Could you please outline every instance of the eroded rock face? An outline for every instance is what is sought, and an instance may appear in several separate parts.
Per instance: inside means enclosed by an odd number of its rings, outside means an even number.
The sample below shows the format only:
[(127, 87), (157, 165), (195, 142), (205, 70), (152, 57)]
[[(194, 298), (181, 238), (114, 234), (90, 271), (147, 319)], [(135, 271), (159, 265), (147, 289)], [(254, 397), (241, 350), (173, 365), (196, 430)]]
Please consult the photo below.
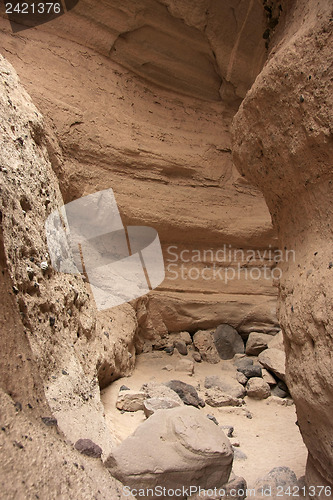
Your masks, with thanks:
[[(230, 124), (238, 105), (263, 65), (266, 56), (263, 35), (267, 26), (266, 12), (260, 2), (241, 2), (236, 6), (233, 0), (218, 2), (178, 0), (141, 0), (137, 2), (115, 1), (97, 5), (91, 0), (80, 0), (73, 10), (54, 21), (12, 37), (8, 20), (0, 18), (0, 38), (4, 53), (13, 64), (49, 127), (55, 131), (63, 154), (61, 162), (55, 153), (53, 163), (65, 202), (109, 187), (113, 189), (125, 225), (148, 225), (157, 229), (162, 243), (167, 273), (163, 286), (151, 293), (145, 304), (138, 303), (139, 330), (136, 340), (138, 350), (155, 341), (165, 333), (213, 328), (225, 322), (244, 332), (276, 329), (276, 292), (271, 279), (251, 280), (244, 275), (251, 270), (243, 267), (238, 277), (225, 281), (224, 268), (229, 262), (228, 256), (218, 263), (216, 253), (225, 247), (265, 249), (276, 244), (266, 204), (260, 192), (240, 176), (232, 163)], [(191, 250), (201, 252), (200, 262), (187, 262)], [(213, 258), (204, 256), (206, 248), (213, 250)], [(223, 273), (214, 278), (214, 264)], [(208, 267), (209, 280), (202, 278)], [(254, 265), (264, 266), (259, 259)], [(101, 372), (102, 384), (107, 383)]]
[(262, 190), (278, 230), (281, 249), (295, 251), (294, 257), (280, 263), (283, 271), (279, 293), (279, 317), (283, 328), (287, 359), (287, 383), (296, 404), (300, 428), (309, 452), (307, 475), (308, 484), (333, 484), (333, 454), (331, 437), (333, 432), (332, 413), (333, 390), (332, 373), (333, 368), (331, 355), (333, 318), (332, 257), (332, 194), (333, 176), (332, 165), (333, 147), (332, 132), (333, 90), (331, 70), (332, 62), (332, 5), (330, 1), (310, 2), (298, 0), (292, 9), (286, 12), (285, 19), (277, 33), (269, 60), (242, 104), (234, 122), (234, 159), (240, 171)]
[[(12, 66), (0, 56), (1, 87), (0, 92), (1, 147), (0, 154), (0, 262), (1, 318), (0, 381), (1, 389), (11, 396), (24, 416), (22, 420), (22, 431), (29, 428), (29, 420), (36, 417), (45, 431), (47, 427), (51, 432), (55, 425), (65, 434), (68, 443), (74, 444), (78, 439), (90, 439), (107, 453), (114, 440), (106, 426), (99, 394), (98, 367), (106, 361), (114, 367), (114, 373), (107, 375), (111, 378), (124, 372), (130, 373), (135, 359), (133, 340), (137, 325), (133, 307), (126, 303), (124, 310), (104, 316), (97, 313), (89, 291), (81, 277), (56, 273), (50, 265), (44, 226), (45, 220), (51, 211), (63, 205), (58, 183), (49, 158), (61, 160), (61, 152), (53, 135), (46, 133), (43, 118), (20, 83)], [(11, 497), (16, 496), (10, 488), (18, 479), (9, 479), (14, 472), (7, 469), (13, 454), (9, 453), (1, 476), (7, 478), (4, 490)], [(55, 495), (47, 492), (48, 476), (53, 474), (51, 466), (42, 469), (41, 490), (45, 497)], [(80, 494), (78, 486), (74, 488), (78, 499), (94, 489), (91, 480), (87, 479), (89, 485)], [(11, 413), (7, 397), (4, 402), (8, 431), (11, 426)], [(113, 325), (117, 325), (116, 316), (125, 312), (127, 320), (116, 331)], [(36, 475), (33, 465), (37, 462), (30, 457), (29, 464), (31, 474)], [(10, 433), (3, 434), (6, 448)], [(35, 432), (41, 439), (42, 431), (36, 427)], [(19, 473), (25, 475), (26, 461)], [(59, 447), (64, 451), (66, 447), (63, 442)], [(98, 474), (103, 482), (103, 472)], [(109, 484), (112, 491), (114, 482)], [(52, 442), (57, 442), (53, 435)]]

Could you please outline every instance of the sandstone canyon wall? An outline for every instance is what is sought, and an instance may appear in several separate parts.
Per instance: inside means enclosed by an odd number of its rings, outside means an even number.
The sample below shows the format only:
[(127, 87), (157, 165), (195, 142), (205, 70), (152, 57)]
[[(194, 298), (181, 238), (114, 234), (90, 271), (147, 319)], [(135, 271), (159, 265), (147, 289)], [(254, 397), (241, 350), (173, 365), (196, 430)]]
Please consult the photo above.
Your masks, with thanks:
[(296, 405), (301, 432), (309, 451), (307, 474), (308, 484), (333, 484), (332, 421), (333, 400), (332, 369), (332, 323), (333, 319), (332, 300), (332, 239), (333, 128), (332, 44), (333, 12), (331, 2), (310, 2), (298, 1), (288, 10), (285, 23), (278, 29), (268, 61), (241, 106), (234, 120), (234, 158), (238, 168), (263, 191), (279, 236), (280, 247), (296, 250), (296, 262), (285, 262), (283, 276), (279, 288), (279, 317), (284, 331), (287, 356), (287, 378)]
[[(61, 162), (55, 161), (54, 166), (65, 202), (108, 187), (113, 189), (125, 224), (153, 226), (159, 232), (168, 273), (162, 285), (137, 305), (140, 322), (137, 345), (139, 349), (155, 344), (159, 337), (167, 332), (211, 328), (222, 322), (230, 323), (245, 334), (252, 330), (274, 331), (278, 329), (276, 314), (276, 292), (270, 277), (257, 280), (245, 279), (248, 267), (265, 265), (267, 260), (240, 260), (240, 277), (227, 283), (219, 278), (206, 280), (187, 278), (192, 263), (182, 262), (169, 254), (168, 247), (175, 247), (178, 257), (182, 250), (198, 250), (213, 249), (214, 254), (225, 245), (229, 246), (264, 250), (277, 245), (269, 214), (261, 193), (238, 174), (231, 160), (230, 124), (238, 105), (263, 65), (266, 55), (264, 33), (268, 23), (263, 6), (256, 2), (241, 2), (236, 8), (233, 1), (208, 3), (181, 1), (106, 2), (97, 7), (90, 1), (83, 0), (68, 14), (49, 23), (13, 36), (7, 20), (2, 19), (0, 37), (3, 53), (14, 66), (26, 88), (44, 117), (49, 128), (55, 130), (63, 154)], [(212, 258), (194, 265), (201, 272), (206, 267), (227, 267), (231, 262), (216, 263)], [(185, 279), (181, 276), (179, 267), (184, 264)]]

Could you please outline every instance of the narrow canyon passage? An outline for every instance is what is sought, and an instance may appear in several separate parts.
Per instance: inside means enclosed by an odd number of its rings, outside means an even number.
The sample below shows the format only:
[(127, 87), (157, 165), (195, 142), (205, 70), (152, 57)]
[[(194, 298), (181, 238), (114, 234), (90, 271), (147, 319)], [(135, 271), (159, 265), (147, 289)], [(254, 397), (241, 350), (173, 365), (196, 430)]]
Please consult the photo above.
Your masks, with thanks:
[[(2, 147), (0, 169), (1, 268), (4, 280), (1, 290), (1, 383), (3, 406), (2, 443), (5, 451), (1, 484), (7, 498), (124, 498), (123, 485), (142, 474), (142, 484), (156, 484), (156, 477), (135, 472), (123, 461), (131, 434), (140, 441), (151, 429), (184, 444), (186, 460), (193, 464), (192, 450), (207, 461), (198, 462), (207, 473), (199, 480), (199, 470), (170, 468), (168, 482), (176, 481), (178, 469), (188, 483), (241, 485), (239, 476), (258, 491), (267, 480), (275, 489), (283, 480), (311, 498), (328, 498), (333, 484), (332, 425), (332, 256), (332, 9), (328, 0), (262, 1), (221, 2), (177, 0), (103, 1), (80, 0), (43, 23), (22, 15), (12, 17), (2, 9), (0, 18)], [(74, 233), (75, 201), (88, 205), (97, 192), (113, 197), (119, 239), (125, 247), (112, 254), (107, 236), (99, 240), (98, 229), (104, 220), (101, 200), (76, 223), (83, 235), (90, 228), (97, 236), (75, 248), (79, 273), (64, 272), (67, 255), (53, 247), (45, 221), (56, 220)], [(152, 227), (161, 246), (165, 275), (147, 294), (133, 263), (136, 251), (130, 236), (132, 226)], [(107, 296), (118, 278), (106, 277), (107, 265), (121, 259), (129, 251), (122, 269), (131, 294), (121, 294), (116, 307), (100, 308), (97, 293)], [(174, 381), (190, 385), (203, 405), (176, 400), (178, 405), (165, 402), (164, 384)], [(39, 474), (45, 456), (37, 453), (44, 440), (57, 451), (55, 459)], [(189, 430), (197, 426), (211, 437), (204, 452)], [(151, 275), (142, 246), (138, 253), (148, 284)], [(219, 441), (218, 432), (232, 425), (235, 433)], [(123, 408), (132, 396), (141, 402), (136, 410)], [(17, 467), (22, 449), (27, 460)], [(289, 468), (266, 476), (275, 467)], [(155, 382), (162, 393), (147, 387)], [(87, 452), (85, 439), (95, 445)], [(60, 481), (59, 467), (67, 481)]]

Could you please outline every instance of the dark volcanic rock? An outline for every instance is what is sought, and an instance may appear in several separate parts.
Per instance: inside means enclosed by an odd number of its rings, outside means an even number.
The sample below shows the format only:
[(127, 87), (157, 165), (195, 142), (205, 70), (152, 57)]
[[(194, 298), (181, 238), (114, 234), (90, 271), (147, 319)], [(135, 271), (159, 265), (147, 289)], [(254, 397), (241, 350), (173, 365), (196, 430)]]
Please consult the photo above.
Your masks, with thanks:
[(227, 324), (222, 324), (218, 326), (213, 335), (215, 346), (221, 359), (232, 359), (236, 353), (244, 353), (245, 351), (244, 343), (241, 337), (235, 328)]
[(177, 393), (182, 400), (186, 405), (191, 405), (198, 408), (200, 406), (205, 406), (204, 402), (199, 396), (195, 388), (191, 385), (178, 380), (172, 380), (165, 384), (165, 385)]
[(99, 446), (89, 439), (79, 439), (75, 444), (75, 448), (81, 453), (90, 457), (95, 458), (100, 458), (102, 454), (102, 450), (100, 446)]

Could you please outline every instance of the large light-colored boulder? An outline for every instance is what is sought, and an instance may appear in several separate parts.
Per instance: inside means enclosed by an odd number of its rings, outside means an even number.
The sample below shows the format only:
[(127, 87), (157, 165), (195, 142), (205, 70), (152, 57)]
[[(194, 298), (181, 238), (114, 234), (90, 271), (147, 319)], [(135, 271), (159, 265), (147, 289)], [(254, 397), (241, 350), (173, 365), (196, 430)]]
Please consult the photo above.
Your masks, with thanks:
[[(233, 454), (230, 443), (221, 429), (208, 419), (198, 409), (187, 407), (181, 407), (158, 411), (137, 428), (135, 432), (112, 451), (105, 464), (109, 469), (112, 475), (131, 488), (142, 489), (153, 488), (157, 486), (175, 489), (191, 486), (200, 486), (204, 488), (211, 488), (221, 486), (228, 481), (232, 466)], [(143, 496), (143, 498), (158, 498), (155, 496)], [(161, 498), (174, 498), (167, 495)]]
[(271, 371), (279, 378), (285, 382), (286, 376), (286, 370), (285, 366), (286, 362), (286, 357), (284, 352), (279, 349), (269, 348), (259, 354), (258, 359), (261, 364), (267, 369)]
[(147, 394), (147, 398), (152, 398), (173, 400), (180, 405), (184, 404), (180, 397), (175, 391), (163, 384), (160, 384), (156, 382), (148, 382), (141, 387), (141, 390)]

